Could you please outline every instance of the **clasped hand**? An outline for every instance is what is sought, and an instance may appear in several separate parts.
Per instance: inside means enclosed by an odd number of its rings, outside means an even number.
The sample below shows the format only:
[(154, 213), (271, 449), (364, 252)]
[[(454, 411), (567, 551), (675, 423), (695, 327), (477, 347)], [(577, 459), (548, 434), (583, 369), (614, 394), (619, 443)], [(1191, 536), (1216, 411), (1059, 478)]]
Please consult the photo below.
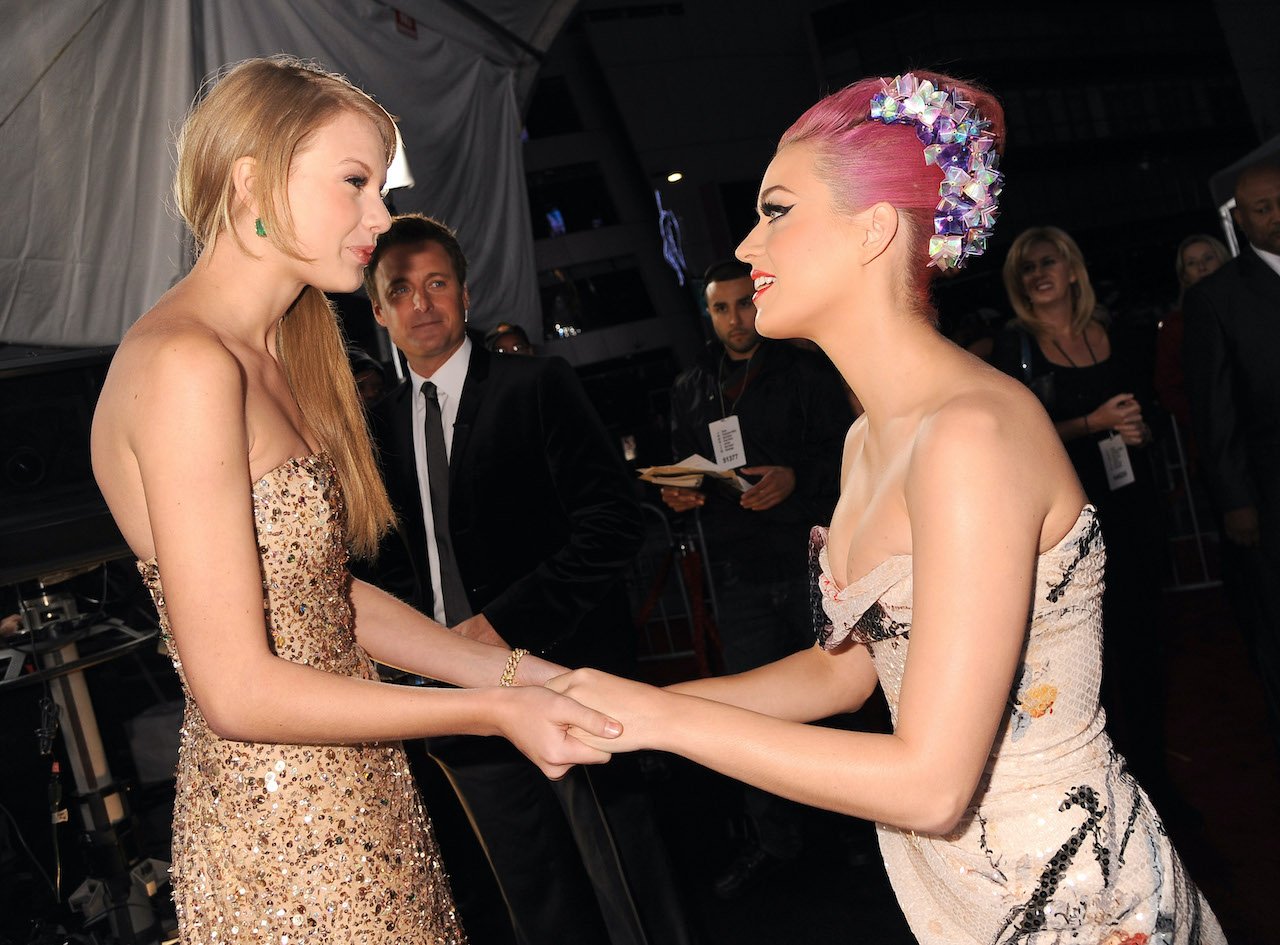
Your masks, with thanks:
[(1110, 429), (1119, 433), (1127, 446), (1142, 446), (1150, 439), (1150, 432), (1142, 417), (1141, 406), (1132, 393), (1119, 393), (1101, 404), (1088, 418), (1089, 426), (1094, 430), (1103, 430)]
[(498, 719), (498, 731), (534, 763), (550, 779), (559, 781), (574, 765), (604, 763), (611, 759), (610, 747), (623, 730), (617, 721), (568, 697), (538, 686), (522, 686), (503, 690), (503, 710)]
[(670, 695), (655, 687), (619, 677), (594, 669), (578, 669), (546, 681), (547, 688), (593, 708), (605, 706), (610, 717), (621, 721), (622, 733), (615, 737), (603, 737), (589, 730), (570, 729), (570, 734), (588, 748), (609, 754), (658, 747), (654, 742), (662, 704)]

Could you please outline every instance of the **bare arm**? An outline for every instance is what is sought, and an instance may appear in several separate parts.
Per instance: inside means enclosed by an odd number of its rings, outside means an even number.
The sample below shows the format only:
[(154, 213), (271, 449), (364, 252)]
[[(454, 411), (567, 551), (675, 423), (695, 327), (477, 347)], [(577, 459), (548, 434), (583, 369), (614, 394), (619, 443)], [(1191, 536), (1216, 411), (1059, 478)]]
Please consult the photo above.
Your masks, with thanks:
[[(123, 395), (146, 409), (129, 408), (124, 431), (139, 470), (149, 528), (160, 567), (171, 628), (191, 693), (213, 731), (225, 738), (269, 742), (308, 743), (364, 742), (449, 733), (503, 734), (551, 774), (562, 773), (564, 764), (600, 758), (575, 758), (563, 725), (582, 708), (570, 703), (547, 703), (529, 689), (439, 691), (417, 690), (333, 674), (277, 657), (270, 649), (262, 606), (261, 572), (253, 523), (244, 379), (239, 364), (214, 337), (187, 332), (162, 340), (145, 360), (147, 370), (132, 372)], [(459, 648), (447, 651), (446, 658), (460, 660), (452, 675), (494, 682), (506, 655)], [(605, 732), (605, 719), (595, 714), (583, 718), (589, 728)]]
[[(357, 638), (362, 648), (379, 663), (415, 674), (465, 687), (483, 687), (497, 685), (511, 651), (508, 647), (477, 642), (444, 627), (392, 595), (363, 581), (352, 580), (351, 597), (355, 609)], [(519, 663), (516, 679), (520, 685), (540, 685), (553, 676), (563, 672), (565, 668), (529, 653)]]
[[(850, 645), (831, 653), (815, 646), (763, 667), (732, 676), (693, 680), (668, 687), (670, 691), (716, 701), (781, 719), (805, 723), (860, 709), (879, 682), (865, 646)], [(846, 481), (851, 462), (861, 447), (865, 425), (854, 424), (845, 434), (839, 482)]]
[(554, 687), (618, 715), (627, 727), (618, 747), (651, 747), (673, 751), (728, 775), (801, 802), (922, 832), (942, 833), (952, 828), (970, 801), (1004, 715), (1026, 629), (1037, 548), (1045, 516), (1047, 491), (1071, 487), (1069, 477), (1044, 474), (1044, 450), (1028, 449), (1028, 443), (1054, 447), (1047, 424), (1022, 409), (1009, 421), (988, 409), (960, 406), (934, 418), (920, 434), (904, 489), (912, 525), (915, 594), (910, 649), (894, 735), (838, 731), (797, 724), (709, 700), (612, 681), (602, 674), (580, 671), (552, 682)]
[(781, 719), (798, 722), (809, 722), (860, 709), (877, 685), (876, 671), (864, 646), (851, 645), (831, 654), (816, 646), (789, 656), (768, 665), (733, 676), (700, 679), (668, 686), (667, 691), (718, 702)]

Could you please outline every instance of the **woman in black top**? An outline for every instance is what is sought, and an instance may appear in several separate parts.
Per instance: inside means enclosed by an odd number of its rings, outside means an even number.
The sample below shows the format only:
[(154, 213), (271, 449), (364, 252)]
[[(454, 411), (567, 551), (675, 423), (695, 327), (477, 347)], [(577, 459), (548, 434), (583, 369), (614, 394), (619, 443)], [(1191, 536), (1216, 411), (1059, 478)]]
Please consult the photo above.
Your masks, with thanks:
[(1080, 249), (1070, 235), (1055, 227), (1035, 227), (1018, 235), (1002, 267), (1006, 289), (1017, 318), (997, 340), (992, 362), (1004, 372), (1026, 383), (1041, 399), (1061, 438), (1089, 499), (1097, 508), (1107, 551), (1103, 699), (1118, 747), (1147, 783), (1159, 794), (1165, 780), (1162, 737), (1164, 690), (1162, 619), (1159, 594), (1164, 556), (1161, 507), (1146, 449), (1153, 437), (1142, 408), (1150, 402), (1150, 358), (1119, 332), (1111, 332), (1096, 316), (1097, 302)]

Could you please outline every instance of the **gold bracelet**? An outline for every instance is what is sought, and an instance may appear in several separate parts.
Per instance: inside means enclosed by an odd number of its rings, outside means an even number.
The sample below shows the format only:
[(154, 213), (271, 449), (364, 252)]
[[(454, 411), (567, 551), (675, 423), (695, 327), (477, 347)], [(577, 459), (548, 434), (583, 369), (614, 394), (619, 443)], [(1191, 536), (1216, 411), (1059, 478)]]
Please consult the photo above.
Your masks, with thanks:
[(528, 655), (529, 651), (524, 648), (516, 648), (510, 654), (500, 678), (499, 686), (504, 687), (512, 687), (516, 685), (516, 674), (519, 665), (524, 656)]

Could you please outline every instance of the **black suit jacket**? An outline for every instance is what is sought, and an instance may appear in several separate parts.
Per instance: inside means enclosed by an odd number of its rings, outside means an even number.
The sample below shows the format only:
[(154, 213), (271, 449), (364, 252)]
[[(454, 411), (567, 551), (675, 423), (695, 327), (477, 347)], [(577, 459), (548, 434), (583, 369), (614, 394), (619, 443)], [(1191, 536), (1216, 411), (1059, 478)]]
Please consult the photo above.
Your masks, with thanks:
[[(450, 523), (458, 566), (473, 613), (483, 613), (503, 640), (573, 667), (586, 665), (626, 672), (634, 656), (634, 633), (622, 576), (642, 542), (641, 520), (629, 475), (571, 367), (561, 359), (496, 356), (474, 343), (454, 429), (450, 460)], [(366, 577), (425, 612), (431, 612), (432, 594), (426, 552), (426, 536), (413, 450), (412, 389), (408, 379), (390, 392), (372, 413), (371, 424), (390, 498), (399, 518), (399, 528), (384, 540), (377, 561), (360, 569)]]
[(1246, 244), (1241, 255), (1189, 290), (1184, 301), (1184, 364), (1195, 429), (1205, 476), (1216, 505), (1223, 512), (1248, 506), (1280, 507), (1280, 276)]

